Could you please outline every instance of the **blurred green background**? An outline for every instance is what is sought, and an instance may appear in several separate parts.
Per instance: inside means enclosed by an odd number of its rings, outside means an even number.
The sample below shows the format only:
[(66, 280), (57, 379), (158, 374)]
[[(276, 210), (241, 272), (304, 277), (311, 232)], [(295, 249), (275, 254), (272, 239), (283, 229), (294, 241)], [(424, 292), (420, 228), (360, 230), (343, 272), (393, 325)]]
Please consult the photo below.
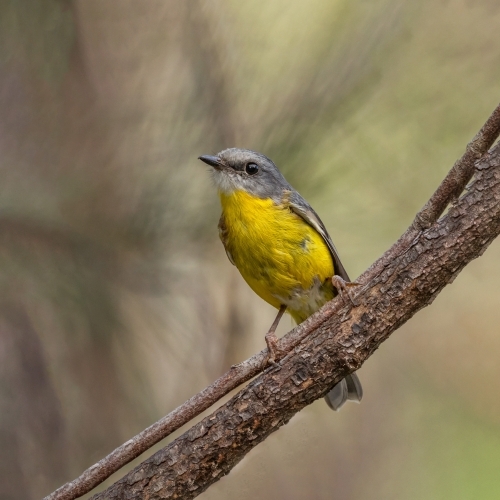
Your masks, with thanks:
[[(206, 167), (195, 158), (233, 146), (258, 150), (270, 156), (322, 216), (352, 277), (361, 274), (404, 230), (500, 100), (500, 5), (497, 0), (423, 0), (419, 2), (388, 0), (233, 1), (97, 0), (2, 0), (0, 10), (0, 500), (39, 499), (187, 399), (233, 364), (264, 347), (264, 334), (276, 312), (251, 292), (226, 257), (217, 235), (218, 201)], [(498, 499), (500, 495), (500, 313), (499, 302), (500, 245), (498, 240), (425, 310), (398, 331), (359, 371), (366, 392), (362, 406), (350, 405), (335, 415), (320, 401), (307, 408), (247, 456), (230, 474), (201, 495), (200, 499), (308, 499), (371, 500)], [(279, 327), (282, 334), (292, 326), (289, 318)]]

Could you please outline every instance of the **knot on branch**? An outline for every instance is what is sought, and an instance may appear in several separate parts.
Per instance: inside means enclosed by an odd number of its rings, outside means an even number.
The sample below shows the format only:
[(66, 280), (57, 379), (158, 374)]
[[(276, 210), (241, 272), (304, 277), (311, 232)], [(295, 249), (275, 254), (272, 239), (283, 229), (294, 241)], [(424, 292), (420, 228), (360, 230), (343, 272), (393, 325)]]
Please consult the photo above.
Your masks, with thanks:
[(481, 144), (477, 144), (477, 141), (473, 140), (467, 145), (466, 151), (471, 154), (477, 160), (478, 160), (485, 154), (484, 149)]
[(414, 220), (412, 224), (413, 229), (419, 232), (429, 229), (432, 225), (434, 221), (431, 212), (430, 214), (428, 210), (424, 209), (416, 215)]

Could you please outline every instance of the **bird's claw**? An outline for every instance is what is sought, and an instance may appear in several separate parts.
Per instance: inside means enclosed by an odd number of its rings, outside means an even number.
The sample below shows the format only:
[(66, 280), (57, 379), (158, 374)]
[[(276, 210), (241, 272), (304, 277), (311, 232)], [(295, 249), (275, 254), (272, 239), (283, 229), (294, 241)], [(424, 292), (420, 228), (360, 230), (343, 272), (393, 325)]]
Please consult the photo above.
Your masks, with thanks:
[(279, 367), (279, 364), (275, 361), (279, 354), (278, 341), (277, 336), (273, 333), (270, 334), (268, 333), (265, 338), (267, 345), (268, 350), (268, 354), (264, 364), (264, 366), (270, 365), (274, 367)]
[(332, 278), (332, 282), (333, 286), (337, 289), (338, 293), (346, 304), (348, 303), (347, 301), (349, 300), (353, 307), (357, 307), (358, 304), (355, 299), (352, 295), (350, 288), (358, 286), (361, 286), (361, 283), (355, 282), (348, 282), (339, 276), (335, 274)]

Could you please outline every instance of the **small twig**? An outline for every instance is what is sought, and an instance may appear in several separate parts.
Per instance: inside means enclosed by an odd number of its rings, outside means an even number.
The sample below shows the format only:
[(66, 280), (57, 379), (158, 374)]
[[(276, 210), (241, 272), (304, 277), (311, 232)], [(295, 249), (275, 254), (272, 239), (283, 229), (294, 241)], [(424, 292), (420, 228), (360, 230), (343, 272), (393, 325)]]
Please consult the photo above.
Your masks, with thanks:
[(494, 111), (480, 130), (467, 146), (464, 154), (454, 165), (433, 195), (416, 216), (410, 229), (414, 229), (420, 231), (428, 228), (437, 221), (446, 208), (451, 202), (456, 201), (474, 174), (474, 165), (488, 150), (493, 144), (497, 138), (500, 132), (500, 104)]
[(486, 154), (500, 134), (500, 105), (499, 103), (480, 130), (467, 146), (465, 151), (461, 158), (457, 160), (437, 189), (426, 204), (416, 215), (413, 222), (405, 232), (390, 249), (389, 249), (356, 280), (364, 283), (380, 273), (396, 256), (400, 255), (406, 251), (420, 232), (432, 226), (439, 218), (449, 204), (455, 201), (473, 176), (475, 163)]
[[(95, 488), (114, 473), (157, 443), (207, 409), (235, 388), (259, 374), (267, 357), (267, 350), (263, 350), (240, 364), (234, 366), (212, 384), (167, 415), (116, 449), (110, 454), (88, 469), (73, 481), (66, 484), (47, 496), (44, 500), (74, 500)], [(500, 104), (468, 146), (464, 154), (455, 164), (429, 201), (416, 216), (414, 222), (394, 245), (356, 280), (365, 284), (379, 274), (396, 256), (404, 254), (421, 230), (429, 227), (436, 222), (449, 203), (456, 199), (473, 175), (475, 162), (487, 152), (500, 133)], [(283, 357), (326, 320), (344, 308), (343, 302), (334, 300), (326, 305), (317, 313), (298, 326), (279, 341), (278, 348)], [(363, 287), (358, 288), (356, 295), (362, 292)]]

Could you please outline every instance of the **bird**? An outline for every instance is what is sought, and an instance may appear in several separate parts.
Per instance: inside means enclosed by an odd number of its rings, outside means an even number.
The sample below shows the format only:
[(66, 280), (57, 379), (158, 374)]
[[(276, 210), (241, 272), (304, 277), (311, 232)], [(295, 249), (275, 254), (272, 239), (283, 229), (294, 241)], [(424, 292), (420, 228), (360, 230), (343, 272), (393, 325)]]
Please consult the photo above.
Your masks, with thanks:
[[(219, 234), (229, 260), (239, 271), (243, 278), (253, 291), (265, 301), (279, 311), (265, 338), (268, 349), (268, 362), (274, 365), (278, 353), (276, 329), (286, 310), (298, 325), (338, 294), (349, 297), (349, 287), (358, 285), (350, 280), (331, 238), (319, 216), (309, 204), (287, 181), (270, 158), (258, 152), (237, 148), (228, 148), (215, 155), (203, 155), (198, 158), (210, 166), (213, 180), (219, 195), (222, 211), (218, 226)], [(335, 385), (325, 397), (328, 406), (335, 411), (339, 411), (346, 401), (361, 402), (363, 390), (357, 374), (353, 372)]]

